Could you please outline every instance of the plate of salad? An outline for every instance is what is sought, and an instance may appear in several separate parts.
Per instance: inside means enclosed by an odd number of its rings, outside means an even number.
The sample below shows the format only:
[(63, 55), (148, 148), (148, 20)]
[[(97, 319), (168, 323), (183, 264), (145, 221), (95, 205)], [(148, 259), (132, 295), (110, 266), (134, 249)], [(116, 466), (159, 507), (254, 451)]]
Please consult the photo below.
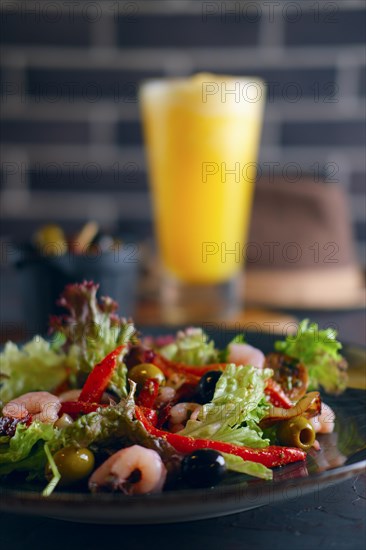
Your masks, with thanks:
[(132, 320), (119, 316), (117, 304), (109, 297), (97, 298), (98, 285), (87, 281), (65, 287), (59, 302), (65, 313), (50, 318), (50, 331), (47, 339), (39, 336), (20, 346), (8, 341), (1, 354), (0, 401), (0, 506), (4, 511), (42, 515), (76, 521), (123, 524), (164, 523), (200, 519), (235, 513), (281, 500), (294, 498), (353, 476), (364, 469), (366, 440), (365, 390), (348, 388), (348, 367), (356, 367), (358, 353), (364, 358), (364, 350), (343, 348), (334, 329), (322, 329), (308, 320), (300, 322), (297, 334), (280, 337), (262, 334), (236, 334), (228, 330), (204, 330), (200, 327), (185, 327), (172, 334), (167, 329), (156, 327), (146, 333), (135, 326)]

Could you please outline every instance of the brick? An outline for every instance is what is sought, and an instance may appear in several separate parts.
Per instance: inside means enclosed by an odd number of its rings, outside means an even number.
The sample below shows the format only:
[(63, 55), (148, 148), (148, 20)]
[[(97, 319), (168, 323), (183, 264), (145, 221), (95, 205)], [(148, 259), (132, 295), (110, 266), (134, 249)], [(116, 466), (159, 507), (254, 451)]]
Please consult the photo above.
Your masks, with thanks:
[(128, 122), (124, 121), (119, 123), (118, 122), (117, 139), (119, 144), (128, 145), (142, 145), (143, 141), (143, 134), (142, 127), (140, 122)]
[[(66, 13), (55, 15), (55, 19), (53, 22), (50, 16), (43, 14), (35, 15), (24, 10), (22, 13), (6, 13), (2, 15), (2, 43), (11, 45), (16, 44), (41, 45), (54, 45), (77, 46), (88, 45), (90, 42), (90, 24), (85, 17), (75, 15), (69, 19)], [(36, 3), (40, 6), (42, 3)]]
[(258, 43), (259, 20), (251, 20), (247, 18), (240, 18), (233, 16), (220, 17), (220, 15), (210, 16), (206, 20), (200, 15), (183, 15), (174, 16), (156, 15), (143, 15), (131, 18), (123, 17), (119, 18), (118, 33), (119, 45), (125, 47), (184, 47), (188, 48), (195, 47), (218, 47), (248, 45), (254, 45)]
[(162, 71), (148, 71), (144, 72), (136, 71), (90, 70), (59, 70), (29, 69), (27, 75), (27, 92), (32, 95), (55, 101), (59, 98), (65, 98), (72, 103), (73, 98), (83, 98), (87, 102), (92, 103), (104, 98), (113, 99), (116, 103), (120, 101), (136, 102), (139, 86), (143, 80), (163, 76)]
[(138, 191), (147, 190), (147, 180), (146, 173), (133, 163), (127, 163), (123, 165), (116, 163), (114, 168), (103, 167), (96, 163), (89, 162), (80, 167), (73, 168), (69, 166), (61, 165), (55, 166), (55, 162), (48, 165), (37, 166), (37, 169), (30, 170), (29, 175), (30, 187), (32, 190), (52, 192), (61, 190), (65, 192), (77, 191), (109, 193), (124, 191)]
[(69, 144), (76, 143), (87, 143), (89, 140), (89, 127), (87, 122), (54, 122), (11, 120), (2, 121), (1, 132), (1, 141), (13, 143), (27, 143), (50, 144), (65, 143)]
[(282, 127), (282, 136), (281, 140), (283, 145), (290, 146), (315, 146), (319, 145), (328, 146), (361, 146), (365, 144), (365, 125), (364, 121), (345, 121), (343, 122), (337, 121), (335, 122), (328, 122), (320, 123), (316, 122), (292, 123), (293, 122), (284, 123)]
[[(339, 10), (335, 3), (328, 3), (328, 9), (320, 8), (319, 18), (315, 9), (308, 12), (301, 11), (301, 3), (297, 5), (299, 10), (297, 16), (293, 9), (288, 8), (288, 12), (284, 15), (285, 21), (285, 43), (290, 46), (305, 45), (359, 44), (365, 43), (365, 17), (364, 13), (357, 10), (353, 11)], [(317, 2), (313, 6), (321, 6), (321, 3)]]

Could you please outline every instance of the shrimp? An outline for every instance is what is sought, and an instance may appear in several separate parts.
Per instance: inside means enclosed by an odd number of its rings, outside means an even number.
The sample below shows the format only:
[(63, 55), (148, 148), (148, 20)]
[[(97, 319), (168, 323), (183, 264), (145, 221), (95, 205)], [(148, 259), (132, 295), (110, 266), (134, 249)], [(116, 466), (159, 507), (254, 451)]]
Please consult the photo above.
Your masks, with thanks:
[(331, 407), (323, 402), (321, 406), (321, 410), (320, 414), (314, 417), (309, 419), (309, 420), (313, 427), (316, 433), (328, 434), (333, 432), (335, 423), (335, 414)]
[(173, 432), (179, 431), (184, 428), (185, 423), (189, 419), (196, 420), (197, 417), (201, 409), (201, 405), (194, 403), (185, 402), (174, 405), (170, 411), (169, 420), (169, 427)]
[(159, 388), (159, 391), (158, 396), (156, 401), (156, 405), (163, 405), (170, 402), (175, 398), (176, 392), (174, 388), (168, 386), (164, 386)]
[(76, 401), (78, 400), (82, 390), (80, 389), (72, 389), (64, 392), (59, 395), (59, 398), (61, 402), (72, 401)]
[(265, 357), (262, 351), (248, 344), (234, 343), (229, 346), (229, 351), (228, 362), (234, 363), (238, 365), (252, 365), (261, 369), (264, 367)]
[(101, 491), (104, 489), (115, 491), (119, 490), (127, 494), (137, 494), (156, 493), (161, 492), (166, 479), (167, 471), (159, 455), (156, 451), (142, 447), (138, 445), (132, 446), (118, 451), (105, 461), (92, 475), (89, 480), (89, 489), (93, 492)]
[(3, 415), (13, 418), (20, 419), (26, 418), (28, 414), (31, 415), (33, 420), (38, 420), (48, 424), (52, 424), (58, 420), (58, 413), (61, 407), (60, 399), (48, 392), (42, 391), (37, 392), (30, 392), (22, 395), (12, 400), (5, 405), (3, 409)]

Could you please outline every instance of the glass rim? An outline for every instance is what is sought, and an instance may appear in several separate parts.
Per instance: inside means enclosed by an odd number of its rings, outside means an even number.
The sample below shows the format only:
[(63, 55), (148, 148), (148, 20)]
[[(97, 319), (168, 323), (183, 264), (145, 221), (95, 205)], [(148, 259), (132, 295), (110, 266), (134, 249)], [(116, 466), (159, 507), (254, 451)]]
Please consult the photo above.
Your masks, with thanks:
[[(187, 83), (191, 82), (193, 85), (194, 78), (200, 76), (207, 76), (207, 82), (210, 82), (208, 78), (211, 78), (211, 82), (216, 83), (222, 83), (226, 81), (235, 82), (246, 84), (256, 83), (266, 88), (266, 81), (262, 78), (258, 76), (244, 75), (246, 76), (212, 73), (202, 73), (198, 72), (185, 76), (166, 76), (144, 79), (139, 86), (140, 90), (147, 88), (158, 86), (167, 87), (172, 84), (177, 83)], [(201, 81), (201, 84), (206, 81)]]

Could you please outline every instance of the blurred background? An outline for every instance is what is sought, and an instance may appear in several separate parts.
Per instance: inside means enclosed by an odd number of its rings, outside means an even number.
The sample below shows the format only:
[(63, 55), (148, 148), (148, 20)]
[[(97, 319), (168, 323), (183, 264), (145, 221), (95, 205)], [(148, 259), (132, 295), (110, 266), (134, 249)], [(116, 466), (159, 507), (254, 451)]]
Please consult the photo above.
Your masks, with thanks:
[(203, 2), (192, 0), (138, 1), (18, 2), (13, 0), (1, 3), (1, 138), (2, 296), (6, 303), (6, 321), (17, 320), (19, 301), (16, 290), (16, 281), (7, 244), (10, 240), (25, 241), (42, 223), (59, 222), (68, 233), (78, 230), (85, 221), (95, 220), (105, 229), (143, 243), (152, 238), (152, 221), (137, 92), (141, 81), (154, 77), (186, 76), (201, 70), (224, 74), (261, 76), (267, 81), (268, 95), (260, 154), (258, 182), (267, 187), (281, 179), (281, 185), (295, 186), (306, 180), (311, 187), (331, 186), (346, 197), (345, 209), (351, 242), (346, 237), (344, 246), (353, 252), (340, 251), (339, 261), (366, 266), (365, 178), (365, 2), (356, 0), (334, 1)]

